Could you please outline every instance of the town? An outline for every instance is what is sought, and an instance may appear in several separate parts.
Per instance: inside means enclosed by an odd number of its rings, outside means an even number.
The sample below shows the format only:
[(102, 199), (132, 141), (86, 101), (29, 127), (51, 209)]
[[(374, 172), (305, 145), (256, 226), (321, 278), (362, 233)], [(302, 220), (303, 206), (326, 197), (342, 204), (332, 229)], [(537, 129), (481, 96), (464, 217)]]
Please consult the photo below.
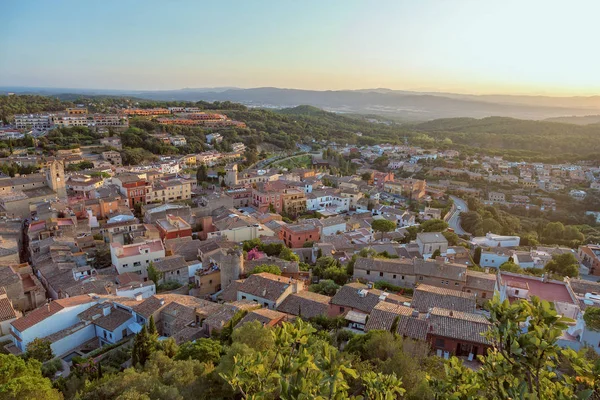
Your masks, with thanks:
[(353, 337), (383, 330), (428, 346), (432, 355), (441, 359), (459, 357), (473, 369), (493, 344), (486, 334), (490, 329), (490, 301), (545, 301), (569, 320), (557, 342), (562, 348), (600, 352), (600, 331), (588, 321), (600, 317), (600, 170), (599, 160), (553, 163), (506, 160), (501, 156), (455, 150), (447, 141), (425, 146), (400, 138), (398, 143), (359, 144), (308, 136), (292, 150), (280, 151), (256, 141), (250, 132), (256, 121), (244, 121), (235, 108), (190, 104), (175, 106), (145, 104), (111, 105), (109, 112), (96, 112), (97, 103), (89, 102), (56, 111), (15, 114), (0, 128), (3, 157), (0, 161), (0, 342), (2, 352), (23, 356), (45, 347), (56, 380), (91, 363), (131, 367), (130, 346), (152, 327), (161, 341), (171, 340), (180, 347), (256, 321), (260, 326), (275, 327), (298, 320), (336, 324), (340, 340), (351, 344)]

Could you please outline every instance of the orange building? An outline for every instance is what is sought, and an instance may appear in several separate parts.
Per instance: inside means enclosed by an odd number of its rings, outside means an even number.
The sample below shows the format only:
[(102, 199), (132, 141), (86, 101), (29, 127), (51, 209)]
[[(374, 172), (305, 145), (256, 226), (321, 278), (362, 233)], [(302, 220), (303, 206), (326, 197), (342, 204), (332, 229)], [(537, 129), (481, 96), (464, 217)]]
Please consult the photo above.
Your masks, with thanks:
[(292, 248), (301, 248), (307, 242), (311, 241), (318, 242), (320, 239), (320, 235), (318, 227), (310, 224), (300, 224), (296, 225), (286, 225), (282, 227), (279, 233), (279, 238), (283, 240), (287, 247)]
[(127, 115), (145, 116), (166, 115), (170, 114), (169, 110), (165, 108), (161, 108), (143, 109), (135, 108), (133, 109), (125, 109), (124, 108), (123, 113)]

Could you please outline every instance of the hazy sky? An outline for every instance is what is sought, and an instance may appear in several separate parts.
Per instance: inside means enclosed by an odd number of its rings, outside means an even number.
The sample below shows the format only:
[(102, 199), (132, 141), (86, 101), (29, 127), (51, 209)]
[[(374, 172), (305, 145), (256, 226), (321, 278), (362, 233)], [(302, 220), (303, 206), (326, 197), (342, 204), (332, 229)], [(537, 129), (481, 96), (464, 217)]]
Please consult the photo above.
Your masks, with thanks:
[(384, 87), (395, 89), (449, 91), (480, 93), (591, 94), (600, 94), (600, 1), (516, 0), (422, 0), (360, 1), (344, 0), (292, 1), (230, 0), (206, 1), (101, 0), (68, 1), (1, 0), (0, 5), (0, 85), (120, 89), (170, 89), (225, 86), (251, 87), (268, 86), (310, 89), (350, 89)]

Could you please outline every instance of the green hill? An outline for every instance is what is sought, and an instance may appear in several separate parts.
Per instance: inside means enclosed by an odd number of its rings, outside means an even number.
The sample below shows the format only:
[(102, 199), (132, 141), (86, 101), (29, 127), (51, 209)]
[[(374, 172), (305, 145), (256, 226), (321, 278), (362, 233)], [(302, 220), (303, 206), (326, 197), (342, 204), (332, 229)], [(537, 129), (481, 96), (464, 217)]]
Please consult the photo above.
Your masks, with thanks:
[(413, 131), (426, 133), (436, 139), (449, 138), (454, 143), (471, 147), (494, 150), (512, 150), (514, 154), (521, 154), (525, 155), (534, 153), (549, 156), (571, 157), (576, 156), (589, 156), (594, 153), (600, 153), (600, 125), (578, 125), (554, 122), (525, 120), (501, 117), (489, 117), (484, 119), (464, 118), (440, 119), (409, 126)]

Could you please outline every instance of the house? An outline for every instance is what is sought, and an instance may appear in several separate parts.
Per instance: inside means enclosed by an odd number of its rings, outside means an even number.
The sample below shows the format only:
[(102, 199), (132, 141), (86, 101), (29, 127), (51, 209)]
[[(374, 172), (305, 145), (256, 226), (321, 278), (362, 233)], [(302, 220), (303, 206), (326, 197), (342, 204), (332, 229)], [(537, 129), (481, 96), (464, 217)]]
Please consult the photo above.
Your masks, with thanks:
[[(13, 343), (20, 351), (25, 352), (28, 344), (36, 338), (44, 338), (62, 331), (71, 327), (79, 323), (78, 314), (97, 304), (97, 300), (88, 295), (83, 295), (64, 299), (54, 300), (32, 311), (26, 315), (13, 321), (10, 328), (13, 339)], [(50, 345), (54, 354), (60, 355), (73, 348), (71, 339), (71, 344), (66, 343), (58, 338)], [(93, 327), (77, 335), (79, 336), (83, 335), (85, 340), (78, 340), (82, 343), (94, 337)]]
[(369, 258), (359, 257), (354, 264), (354, 277), (360, 279), (377, 282), (382, 281), (388, 282), (398, 286), (407, 287), (413, 287), (416, 282), (415, 271), (412, 259), (397, 259)]
[(311, 224), (289, 224), (282, 227), (279, 233), (279, 238), (283, 240), (287, 247), (292, 248), (296, 248), (303, 247), (304, 243), (311, 241), (317, 243), (320, 239), (320, 235), (319, 228)]
[(470, 360), (479, 355), (485, 355), (488, 348), (491, 347), (491, 342), (483, 335), (489, 330), (491, 325), (484, 315), (458, 311), (450, 309), (435, 307), (428, 313), (427, 319), (429, 328), (427, 336), (427, 340), (438, 356), (448, 359), (450, 355), (459, 356), (466, 356)]
[(264, 326), (275, 326), (280, 324), (288, 320), (289, 316), (285, 313), (269, 309), (270, 308), (260, 308), (249, 311), (242, 319), (237, 326), (240, 326), (248, 322), (258, 321)]
[(331, 297), (308, 291), (302, 291), (289, 295), (277, 308), (278, 311), (288, 314), (298, 316), (302, 318), (309, 319), (318, 316), (330, 316), (334, 314), (330, 312), (330, 305)]
[(506, 201), (505, 194), (501, 192), (489, 192), (488, 195), (488, 200), (492, 202), (504, 202)]
[(33, 310), (46, 302), (46, 292), (40, 281), (38, 280), (29, 264), (26, 263), (7, 266), (0, 266), (0, 288), (3, 288), (15, 309), (19, 311), (26, 311)]
[(366, 285), (359, 283), (348, 283), (340, 288), (331, 301), (331, 308), (330, 312), (336, 315), (340, 315), (350, 311), (357, 311), (365, 314), (369, 314), (376, 304), (382, 301), (389, 302), (396, 304), (403, 304), (411, 301), (407, 298), (373, 288), (371, 284)]
[(411, 302), (411, 306), (420, 312), (428, 312), (431, 308), (438, 307), (458, 311), (474, 313), (476, 309), (476, 298), (474, 293), (469, 293), (451, 289), (435, 287), (428, 285), (419, 285), (414, 291), (413, 297)]
[(134, 272), (140, 274), (143, 278), (147, 278), (147, 269), (150, 263), (158, 261), (165, 257), (165, 249), (161, 240), (151, 240), (146, 242), (127, 245), (122, 245), (116, 242), (111, 243), (110, 247), (112, 264), (116, 269), (120, 275), (127, 272)]
[(346, 232), (346, 220), (344, 216), (338, 216), (336, 217), (324, 218), (317, 221), (316, 225), (320, 227), (320, 235), (323, 236), (334, 235), (340, 232)]
[(434, 260), (414, 259), (414, 268), (417, 284), (422, 284), (446, 288), (451, 288), (455, 290), (462, 290), (466, 281), (466, 275), (467, 269), (466, 265), (447, 263), (443, 257), (439, 257)]
[(481, 251), (480, 264), (481, 267), (490, 267), (499, 268), (502, 264), (511, 260), (513, 255), (513, 251), (497, 247), (492, 249), (486, 250)]
[(471, 239), (471, 244), (482, 247), (518, 247), (520, 243), (520, 237), (516, 236), (509, 236), (497, 235), (492, 233), (488, 233), (483, 237), (475, 237)]
[(600, 275), (600, 245), (588, 244), (590, 245), (580, 246), (578, 252), (578, 253), (581, 260), (581, 264), (588, 268), (590, 275)]
[(483, 304), (493, 297), (496, 289), (496, 275), (478, 271), (466, 270), (466, 281), (462, 290), (468, 293), (474, 293), (476, 297), (478, 305), (483, 306)]
[(21, 317), (22, 313), (14, 309), (11, 301), (8, 297), (6, 291), (4, 287), (0, 287), (0, 340), (10, 339), (10, 324), (18, 318)]
[(303, 288), (303, 284), (299, 281), (268, 273), (253, 274), (249, 277), (238, 287), (237, 294), (237, 300), (250, 300), (262, 305), (266, 308), (275, 309), (291, 294), (299, 292)]
[(192, 236), (192, 229), (191, 225), (182, 218), (178, 216), (170, 214), (166, 214), (166, 218), (157, 219), (155, 223), (158, 229), (161, 240), (172, 239), (182, 237)]
[(439, 250), (442, 256), (446, 254), (448, 247), (448, 242), (441, 232), (421, 232), (417, 234), (417, 239), (416, 241), (419, 247), (419, 251), (422, 256), (426, 259), (431, 257), (436, 250)]
[(188, 264), (183, 256), (179, 255), (173, 255), (164, 258), (153, 263), (154, 267), (159, 271), (161, 275), (158, 284), (169, 282), (176, 282), (182, 285), (188, 285), (190, 276), (189, 278)]
[(204, 300), (191, 296), (175, 294), (158, 294), (144, 300), (133, 308), (136, 318), (137, 324), (146, 324), (152, 316), (153, 317), (160, 336), (173, 337), (177, 343), (194, 340), (200, 337), (207, 337), (209, 334), (209, 328), (204, 322), (211, 316), (218, 313), (223, 310), (224, 305)]

